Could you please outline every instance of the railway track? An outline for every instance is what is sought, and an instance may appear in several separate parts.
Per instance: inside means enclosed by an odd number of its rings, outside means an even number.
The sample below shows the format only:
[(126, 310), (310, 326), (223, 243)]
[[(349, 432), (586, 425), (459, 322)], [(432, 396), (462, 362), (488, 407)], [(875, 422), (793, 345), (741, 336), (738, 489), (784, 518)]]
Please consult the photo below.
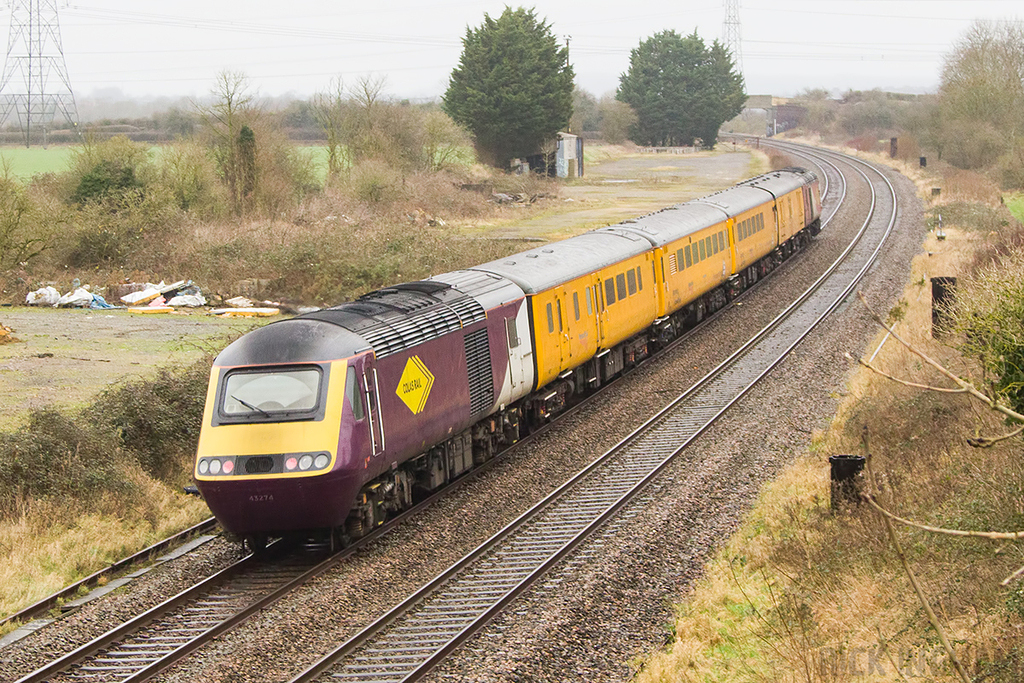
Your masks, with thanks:
[[(896, 191), (885, 176), (859, 160), (847, 161), (871, 188), (870, 210), (857, 236), (843, 254), (803, 295), (742, 347), (657, 415), (497, 534), (294, 679), (292, 683), (320, 680), (351, 681), (414, 681), (431, 670), (524, 591), (624, 508), (679, 454), (771, 370), (849, 296), (875, 260), (896, 222)], [(827, 164), (826, 155), (805, 150), (801, 152)], [(880, 178), (880, 192), (867, 173)]]
[[(21, 679), (20, 683), (48, 680), (101, 680), (140, 681), (148, 679), (330, 567), (335, 565), (356, 549), (372, 541), (402, 519), (405, 515), (340, 554), (313, 566), (261, 567), (250, 557), (204, 582), (205, 588), (194, 587), (76, 651)], [(613, 485), (618, 497), (600, 496), (582, 504), (570, 503), (568, 517), (574, 523), (531, 544), (512, 546), (511, 554), (496, 554), (495, 558), (513, 558), (516, 572), (492, 562), (505, 583), (492, 584), (488, 598), (501, 598), (488, 605), (479, 594), (468, 600), (456, 596), (454, 603), (460, 613), (454, 619), (450, 613), (439, 612), (432, 624), (449, 621), (460, 626), (462, 636), (447, 640), (443, 648), (435, 636), (420, 640), (404, 653), (434, 654), (425, 672), (558, 560), (570, 552), (591, 530), (609, 518), (629, 500), (626, 491), (642, 487), (646, 479), (635, 480), (635, 471), (646, 469), (652, 478), (659, 467), (655, 457), (638, 460), (624, 451), (620, 455), (622, 473), (635, 470)], [(839, 198), (826, 220), (830, 220), (845, 196), (846, 182), (839, 171), (824, 160), (817, 161), (827, 188), (837, 181)], [(597, 476), (600, 488), (614, 481), (594, 473), (610, 461), (607, 455), (555, 492), (554, 496), (574, 486), (583, 476)], [(455, 567), (469, 566), (470, 561), (498, 548), (490, 540)], [(376, 624), (346, 644), (351, 647), (357, 639), (366, 642), (386, 625)], [(357, 670), (367, 674), (377, 669), (382, 660), (365, 660)], [(553, 527), (539, 520), (529, 525), (535, 534)], [(562, 509), (550, 497), (536, 508)], [(452, 575), (450, 570), (429, 585), (435, 589)], [(398, 608), (413, 613), (415, 601), (411, 598)], [(526, 515), (500, 535), (524, 525)], [(183, 615), (204, 617), (188, 625)], [(356, 680), (403, 680), (360, 676)], [(688, 442), (707, 426), (693, 430)], [(263, 581), (247, 578), (261, 574), (268, 579)], [(389, 625), (396, 619), (385, 617)], [(479, 616), (480, 608), (488, 608)]]

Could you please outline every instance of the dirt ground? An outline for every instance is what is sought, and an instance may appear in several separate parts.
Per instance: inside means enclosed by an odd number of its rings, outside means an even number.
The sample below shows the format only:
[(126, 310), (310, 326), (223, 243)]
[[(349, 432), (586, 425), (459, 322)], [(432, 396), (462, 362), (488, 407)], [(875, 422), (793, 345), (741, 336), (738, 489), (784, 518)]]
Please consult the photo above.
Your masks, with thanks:
[(471, 234), (508, 237), (539, 237), (559, 239), (649, 213), (668, 206), (706, 195), (768, 170), (766, 158), (745, 148), (722, 143), (716, 151), (685, 154), (623, 154), (619, 148), (607, 153), (610, 158), (600, 158), (605, 155), (599, 147), (593, 154), (599, 158), (587, 164), (582, 178), (568, 181), (561, 190), (559, 205), (517, 220), (495, 224), (483, 224), (464, 230)]
[[(258, 324), (249, 319), (222, 319), (200, 312), (141, 315), (122, 310), (100, 310), (0, 307), (0, 324), (12, 329), (17, 342), (0, 345), (0, 429), (17, 429), (30, 409), (51, 405), (85, 406), (94, 395), (123, 379), (145, 376), (162, 367), (192, 363), (206, 353), (221, 350), (229, 340)], [(589, 163), (583, 178), (567, 182), (557, 206), (496, 225), (480, 225), (466, 231), (485, 236), (533, 236), (556, 239), (640, 215), (722, 189), (766, 169), (762, 158), (722, 143), (720, 151), (685, 155), (665, 154), (614, 154), (605, 160)]]

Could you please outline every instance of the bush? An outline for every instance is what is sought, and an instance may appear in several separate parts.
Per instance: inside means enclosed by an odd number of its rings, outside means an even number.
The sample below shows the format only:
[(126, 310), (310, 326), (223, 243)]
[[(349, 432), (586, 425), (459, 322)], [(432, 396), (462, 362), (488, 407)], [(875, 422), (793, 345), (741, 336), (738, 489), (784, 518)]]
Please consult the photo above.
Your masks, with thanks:
[(15, 433), (0, 433), (0, 518), (18, 514), (21, 501), (52, 501), (77, 510), (106, 510), (129, 516), (132, 511), (145, 511), (141, 499), (147, 478), (139, 473), (178, 487), (191, 478), (191, 461), (197, 446), (211, 359), (207, 358), (188, 368), (162, 371), (156, 378), (128, 382), (102, 394), (93, 404), (78, 412), (47, 408), (31, 412), (27, 426)]
[(179, 371), (162, 370), (155, 378), (130, 382), (102, 394), (96, 402), (93, 411), (98, 414), (106, 430), (116, 435), (117, 446), (154, 478), (175, 483), (184, 483), (191, 475), (190, 463), (197, 446), (209, 375), (210, 358)]
[(400, 197), (403, 183), (402, 175), (396, 170), (383, 162), (373, 159), (356, 163), (350, 171), (346, 185), (352, 196), (360, 201), (370, 204), (378, 204), (396, 201)]
[(111, 494), (129, 499), (140, 494), (132, 478), (125, 476), (123, 455), (113, 445), (110, 433), (94, 422), (87, 413), (77, 417), (50, 408), (33, 411), (30, 415), (28, 425), (17, 433), (0, 433), (0, 516), (16, 515), (18, 502), (24, 500), (52, 499), (95, 506), (105, 495)]
[(984, 381), (1000, 398), (1017, 411), (1024, 411), (1024, 292), (1024, 250), (1017, 248), (989, 266), (981, 269), (972, 278), (960, 278), (951, 309), (954, 330), (962, 335), (959, 348), (966, 355), (978, 360), (985, 374)]

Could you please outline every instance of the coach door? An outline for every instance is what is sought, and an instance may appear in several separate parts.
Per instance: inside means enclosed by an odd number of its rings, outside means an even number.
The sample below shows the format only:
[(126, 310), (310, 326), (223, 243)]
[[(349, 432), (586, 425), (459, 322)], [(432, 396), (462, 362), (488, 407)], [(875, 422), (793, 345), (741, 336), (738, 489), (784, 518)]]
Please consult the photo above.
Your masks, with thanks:
[(603, 343), (607, 337), (608, 315), (605, 294), (606, 285), (604, 280), (598, 277), (596, 286), (594, 288), (594, 299), (597, 315), (597, 322), (599, 346), (603, 347)]
[(366, 406), (370, 434), (371, 450), (374, 456), (380, 455), (386, 447), (385, 436), (381, 409), (378, 374), (372, 356), (366, 355), (364, 359), (360, 378)]
[(560, 367), (564, 369), (569, 365), (572, 355), (569, 340), (569, 330), (567, 313), (568, 311), (568, 300), (566, 296), (566, 291), (563, 289), (555, 293), (555, 301), (554, 314), (556, 319), (555, 324), (555, 333), (557, 334), (561, 360)]

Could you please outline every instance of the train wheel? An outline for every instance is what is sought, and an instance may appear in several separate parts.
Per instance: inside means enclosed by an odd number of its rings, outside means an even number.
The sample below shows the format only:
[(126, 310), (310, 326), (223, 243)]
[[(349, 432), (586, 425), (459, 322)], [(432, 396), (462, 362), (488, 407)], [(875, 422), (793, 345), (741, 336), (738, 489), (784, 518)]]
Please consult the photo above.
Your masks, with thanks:
[(251, 554), (260, 555), (264, 553), (266, 549), (268, 541), (268, 536), (265, 534), (255, 534), (247, 536), (243, 539), (243, 552), (247, 549)]

